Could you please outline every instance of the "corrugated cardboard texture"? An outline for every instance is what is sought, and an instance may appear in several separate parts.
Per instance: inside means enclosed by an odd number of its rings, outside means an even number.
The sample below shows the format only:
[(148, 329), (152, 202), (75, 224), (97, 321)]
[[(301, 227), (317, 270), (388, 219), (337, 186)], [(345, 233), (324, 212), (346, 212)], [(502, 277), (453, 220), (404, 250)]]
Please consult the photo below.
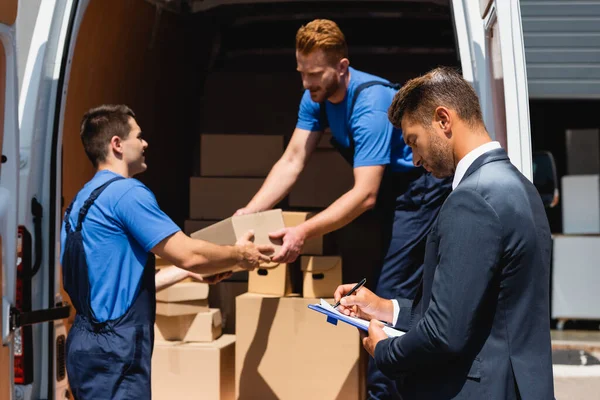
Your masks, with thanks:
[(156, 315), (173, 316), (178, 316), (183, 315), (196, 314), (202, 312), (209, 312), (208, 301), (207, 299), (204, 300), (187, 301), (179, 302), (156, 302)]
[(208, 298), (209, 290), (209, 284), (198, 282), (180, 282), (165, 289), (161, 290), (156, 293), (156, 300), (163, 302), (174, 302), (198, 300), (203, 300)]
[(156, 316), (155, 331), (155, 340), (195, 342), (210, 342), (221, 336), (222, 330), (222, 321), (220, 309), (211, 308), (208, 312), (189, 315), (175, 316), (171, 317), (158, 315)]
[(312, 156), (300, 176), (297, 182), (292, 189), (289, 196), (289, 205), (295, 207), (327, 207), (342, 195), (348, 191), (353, 187), (354, 180), (352, 167), (348, 164), (336, 150), (317, 150)]
[(351, 399), (364, 399), (364, 355), (358, 330), (346, 324), (332, 325), (326, 322), (325, 316), (308, 309), (308, 304), (315, 303), (313, 299), (293, 298), (277, 298), (247, 293), (237, 297), (236, 394), (240, 400), (254, 399), (269, 400), (281, 399), (292, 400), (320, 399), (318, 400)]
[(183, 343), (155, 342), (154, 351), (152, 359), (152, 392), (154, 400), (198, 400), (234, 400), (235, 335), (224, 335), (212, 343)]
[(190, 210), (189, 217), (192, 219), (223, 219), (232, 216), (236, 210), (246, 205), (261, 187), (264, 179), (260, 178), (216, 178), (190, 177)]
[[(316, 214), (314, 213), (306, 212), (284, 211), (283, 214), (284, 223), (286, 227), (293, 227), (297, 226), (301, 224)], [(323, 236), (319, 236), (306, 240), (302, 249), (301, 254), (318, 255), (323, 255)]]
[(342, 284), (342, 261), (341, 257), (335, 256), (303, 256), (301, 259), (301, 268), (303, 272), (303, 297), (308, 298), (315, 298), (332, 297), (337, 287)]
[(288, 264), (279, 264), (278, 267), (266, 269), (259, 268), (249, 272), (248, 292), (252, 293), (282, 296), (289, 295), (292, 291), (292, 286), (290, 273)]
[(277, 135), (221, 134), (202, 134), (201, 139), (201, 175), (205, 177), (215, 176), (252, 177), (266, 177), (274, 164), (278, 161), (283, 153), (283, 136)]
[(235, 298), (239, 295), (248, 292), (248, 282), (238, 282), (224, 281), (212, 286), (209, 295), (209, 303), (211, 307), (215, 307), (221, 310), (222, 317), (223, 333), (228, 334), (235, 334), (236, 311)]

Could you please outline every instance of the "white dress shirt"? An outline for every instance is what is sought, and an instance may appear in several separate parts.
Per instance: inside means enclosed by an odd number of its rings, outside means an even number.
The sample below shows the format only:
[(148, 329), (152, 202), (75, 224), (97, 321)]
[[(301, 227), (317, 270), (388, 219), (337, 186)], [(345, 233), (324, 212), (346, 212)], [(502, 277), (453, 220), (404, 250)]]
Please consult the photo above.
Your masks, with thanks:
[[(456, 167), (452, 185), (452, 189), (454, 190), (462, 180), (465, 174), (474, 161), (482, 155), (490, 151), (501, 148), (500, 142), (493, 141), (484, 144), (472, 150), (460, 160)], [(393, 321), (393, 326), (395, 326), (397, 322), (400, 310), (400, 308), (397, 300), (392, 299), (394, 316)]]

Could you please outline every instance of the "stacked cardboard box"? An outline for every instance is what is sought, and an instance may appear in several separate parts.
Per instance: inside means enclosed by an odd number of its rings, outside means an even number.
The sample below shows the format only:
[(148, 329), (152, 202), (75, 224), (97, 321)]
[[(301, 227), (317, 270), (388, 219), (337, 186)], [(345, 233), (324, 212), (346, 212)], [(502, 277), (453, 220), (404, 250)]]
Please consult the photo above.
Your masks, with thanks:
[(345, 324), (332, 325), (326, 322), (326, 317), (307, 308), (315, 300), (296, 297), (278, 297), (248, 293), (237, 297), (236, 302), (237, 309), (236, 320), (237, 331), (236, 356), (236, 395), (238, 400), (251, 399), (271, 400), (282, 399), (288, 400), (316, 398), (323, 400), (346, 399), (365, 399), (364, 382), (364, 374), (366, 355), (361, 345), (360, 335), (357, 329)]
[[(265, 212), (231, 217), (200, 230), (192, 233), (190, 237), (221, 245), (232, 245), (244, 234), (249, 230), (254, 230), (254, 243), (272, 245), (275, 251), (279, 250), (281, 242), (269, 239), (269, 233), (284, 228), (284, 222), (281, 210), (277, 209)], [(224, 331), (230, 333), (235, 333), (235, 296), (244, 293), (248, 290), (248, 278), (244, 279), (233, 279), (219, 283), (213, 286), (211, 298), (211, 304), (221, 309), (223, 315)], [(275, 272), (282, 270), (275, 268), (278, 264), (263, 264), (259, 270), (267, 270)], [(239, 272), (233, 275), (245, 274), (248, 276), (248, 272)]]
[(261, 186), (272, 167), (283, 154), (283, 135), (218, 134), (202, 134), (200, 140), (200, 176), (190, 178), (190, 219), (186, 221), (184, 230), (188, 235), (202, 229), (232, 215), (235, 211), (248, 203)]
[[(202, 389), (202, 399), (232, 399), (233, 373), (235, 336), (231, 335), (222, 336), (222, 324), (220, 309), (209, 308), (208, 298), (209, 292), (208, 284), (197, 282), (181, 282), (156, 293), (155, 347), (152, 361), (153, 365), (152, 386), (154, 398), (159, 399), (188, 399), (197, 398), (198, 388)], [(190, 379), (192, 372), (195, 379)]]

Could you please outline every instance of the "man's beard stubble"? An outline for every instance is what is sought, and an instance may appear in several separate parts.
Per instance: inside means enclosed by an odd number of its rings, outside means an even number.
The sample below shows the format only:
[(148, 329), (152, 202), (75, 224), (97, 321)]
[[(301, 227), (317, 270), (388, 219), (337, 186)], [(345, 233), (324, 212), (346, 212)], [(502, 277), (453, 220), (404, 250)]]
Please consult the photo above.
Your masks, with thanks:
[(428, 166), (434, 176), (438, 178), (442, 178), (450, 176), (454, 173), (454, 165), (452, 149), (437, 135), (435, 131), (430, 131), (430, 144)]

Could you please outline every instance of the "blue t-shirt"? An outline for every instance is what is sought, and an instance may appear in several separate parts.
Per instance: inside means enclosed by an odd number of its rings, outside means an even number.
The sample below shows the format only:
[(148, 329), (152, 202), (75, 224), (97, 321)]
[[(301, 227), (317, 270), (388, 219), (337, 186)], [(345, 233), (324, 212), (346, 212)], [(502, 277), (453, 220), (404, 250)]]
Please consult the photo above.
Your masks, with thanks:
[[(355, 142), (354, 161), (354, 167), (381, 165), (390, 165), (391, 171), (408, 171), (415, 168), (412, 161), (412, 151), (404, 142), (401, 130), (393, 127), (388, 118), (387, 113), (396, 92), (393, 88), (380, 85), (375, 85), (362, 90), (357, 98), (352, 114), (350, 109), (356, 88), (362, 83), (370, 81), (387, 81), (379, 77), (359, 71), (350, 67), (350, 80), (346, 95), (343, 101), (337, 104), (326, 101), (326, 111), (329, 124), (333, 136), (343, 147), (350, 148), (350, 142), (349, 134), (352, 134)], [(309, 91), (307, 89), (302, 98), (299, 109), (297, 127), (309, 131), (321, 131), (320, 116), (320, 104), (311, 100)]]
[[(130, 178), (118, 180), (110, 184), (99, 196), (90, 208), (82, 226), (82, 233), (87, 263), (91, 293), (91, 306), (97, 320), (101, 322), (121, 317), (132, 304), (140, 289), (142, 273), (146, 263), (149, 251), (162, 240), (180, 230), (178, 226), (160, 209), (152, 192), (138, 180)], [(94, 189), (118, 175), (110, 171), (104, 170), (98, 172), (82, 189), (78, 194), (70, 214), (70, 222), (73, 230), (76, 226), (79, 210)], [(64, 222), (61, 231), (61, 263), (66, 237)]]

